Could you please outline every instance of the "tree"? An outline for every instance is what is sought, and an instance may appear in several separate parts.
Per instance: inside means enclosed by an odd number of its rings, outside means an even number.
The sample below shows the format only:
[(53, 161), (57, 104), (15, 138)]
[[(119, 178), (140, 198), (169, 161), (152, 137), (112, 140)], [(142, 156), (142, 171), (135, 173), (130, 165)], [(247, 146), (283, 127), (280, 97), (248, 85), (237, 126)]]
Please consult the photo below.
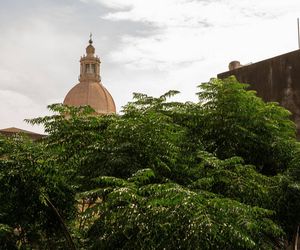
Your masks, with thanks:
[[(187, 249), (209, 249), (213, 248), (232, 249), (267, 249), (282, 248), (293, 233), (300, 220), (298, 211), (300, 207), (299, 172), (299, 145), (295, 138), (295, 127), (289, 119), (289, 112), (274, 103), (265, 103), (252, 92), (246, 91), (246, 85), (239, 83), (233, 77), (224, 80), (212, 79), (201, 86), (200, 103), (189, 103), (170, 102), (168, 98), (179, 92), (171, 91), (157, 98), (141, 94), (134, 94), (134, 100), (123, 107), (122, 115), (109, 115), (95, 116), (93, 110), (88, 107), (73, 108), (57, 104), (49, 107), (57, 114), (32, 120), (32, 124), (44, 124), (48, 137), (40, 144), (8, 143), (1, 149), (3, 166), (0, 172), (8, 185), (0, 186), (3, 198), (10, 204), (19, 199), (10, 188), (18, 189), (24, 186), (30, 190), (32, 204), (25, 205), (48, 218), (49, 205), (43, 197), (49, 198), (64, 220), (72, 219), (74, 208), (79, 208), (76, 217), (72, 222), (71, 233), (77, 233), (78, 243), (82, 248), (125, 249), (133, 248), (160, 249), (182, 248)], [(26, 231), (39, 232), (51, 239), (56, 238), (47, 232), (57, 227), (43, 222), (37, 217), (29, 221), (32, 226)], [(2, 223), (0, 235), (7, 243), (12, 239), (6, 232), (17, 227), (8, 220)], [(10, 169), (16, 169), (15, 176), (25, 176), (31, 182), (12, 182)], [(78, 204), (74, 207), (74, 193), (76, 189)], [(4, 204), (0, 214), (5, 214), (6, 208)], [(14, 221), (24, 224), (21, 217)], [(55, 243), (62, 241), (62, 237), (57, 237)], [(4, 197), (6, 192), (10, 192), (12, 196)], [(28, 216), (21, 208), (19, 213)]]
[(290, 119), (290, 112), (273, 102), (267, 103), (263, 102), (262, 99), (256, 96), (254, 91), (245, 91), (248, 85), (239, 83), (233, 76), (223, 80), (219, 79), (211, 79), (210, 81), (199, 86), (201, 90), (198, 94), (200, 100), (202, 121), (199, 123), (198, 132), (205, 143), (205, 149), (210, 152), (214, 153), (222, 159), (234, 156), (240, 156), (248, 163), (255, 165), (259, 171), (268, 175), (273, 175), (286, 170), (291, 161), (299, 151), (299, 147), (296, 145), (295, 132), (296, 134), (295, 125)]
[[(135, 94), (135, 100), (124, 107), (123, 122), (155, 113), (168, 118), (168, 123), (181, 127), (179, 139), (172, 141), (178, 150), (174, 151), (172, 164), (166, 162), (169, 172), (159, 172), (152, 166), (156, 179), (146, 185), (142, 190), (152, 189), (152, 196), (140, 194), (141, 190), (125, 178), (121, 186), (114, 185), (122, 183), (122, 179), (115, 179), (108, 185), (84, 194), (103, 201), (90, 210), (97, 211), (99, 218), (94, 224), (89, 232), (91, 242), (96, 242), (95, 247), (118, 248), (117, 239), (122, 241), (123, 248), (172, 246), (170, 239), (177, 238), (176, 246), (196, 248), (201, 245), (205, 250), (211, 246), (237, 249), (272, 248), (284, 243), (280, 229), (284, 229), (286, 237), (292, 235), (295, 226), (300, 221), (296, 211), (300, 205), (297, 199), (300, 193), (297, 184), (285, 173), (292, 165), (296, 168), (295, 161), (299, 147), (295, 139), (294, 127), (289, 118), (289, 112), (273, 103), (265, 103), (251, 92), (247, 92), (244, 85), (231, 78), (223, 81), (213, 79), (203, 86), (202, 99), (199, 104), (166, 102), (166, 95), (156, 98), (140, 94)], [(184, 214), (193, 213), (201, 208), (183, 206), (184, 201), (172, 202), (176, 197), (175, 192), (167, 193), (159, 199), (156, 195), (171, 188), (189, 200), (188, 193), (201, 196), (201, 205), (208, 201), (202, 196), (204, 191), (214, 196), (210, 201), (221, 211), (216, 219), (217, 225), (214, 232), (221, 235), (219, 240), (214, 234), (202, 229), (197, 232), (199, 239), (195, 246), (189, 241), (188, 245), (184, 245), (184, 233), (180, 231), (176, 232), (155, 230), (162, 224), (167, 224), (174, 230), (182, 225), (186, 231), (192, 219), (188, 222), (169, 217), (182, 209)], [(229, 215), (227, 223), (237, 229), (237, 235), (247, 235), (245, 242), (232, 235), (224, 235), (221, 220)], [(161, 208), (162, 216), (158, 212), (156, 221), (149, 207), (153, 200), (158, 202), (159, 206), (154, 208), (156, 212)], [(232, 213), (237, 207), (248, 210), (243, 219)], [(136, 142), (131, 140), (128, 133), (124, 139), (132, 145)], [(266, 212), (259, 217), (252, 217), (258, 210)], [(143, 138), (145, 131), (137, 129), (138, 137)], [(227, 205), (226, 209), (218, 206), (218, 201)], [(276, 223), (261, 226), (260, 221)], [(245, 227), (235, 222), (237, 218), (244, 223)], [(144, 225), (149, 231), (145, 232), (138, 223)], [(205, 207), (208, 214), (214, 209)], [(135, 155), (128, 154), (129, 159), (134, 159)], [(151, 222), (152, 228), (147, 223), (147, 217)], [(262, 228), (271, 230), (264, 233)], [(148, 236), (153, 242), (147, 243)], [(246, 244), (247, 240), (256, 244)], [(139, 235), (140, 241), (133, 235)], [(151, 152), (162, 153), (153, 149)], [(191, 199), (187, 204), (194, 204)], [(206, 237), (200, 234), (206, 232)], [(205, 242), (210, 242), (205, 248)], [(170, 204), (166, 208), (163, 204)], [(153, 126), (159, 127), (157, 123)], [(166, 233), (166, 238), (162, 237)]]
[[(72, 177), (79, 179), (77, 184), (81, 186), (81, 190), (93, 187), (88, 185), (90, 179), (103, 175), (112, 175), (118, 177), (128, 177), (136, 171), (145, 167), (145, 166), (157, 169), (158, 171), (171, 173), (169, 167), (174, 164), (179, 149), (177, 145), (181, 138), (184, 129), (173, 123), (171, 119), (167, 116), (154, 110), (147, 110), (147, 112), (135, 112), (130, 107), (126, 107), (129, 111), (122, 116), (115, 115), (95, 116), (90, 108), (84, 107), (77, 109), (73, 107), (66, 107), (59, 105), (52, 105), (48, 108), (55, 112), (59, 112), (58, 115), (34, 119), (30, 121), (33, 124), (45, 124), (45, 131), (50, 135), (45, 139), (47, 151), (53, 151), (56, 155), (57, 162), (69, 170)], [(66, 120), (66, 113), (68, 116)]]
[[(34, 248), (38, 245), (54, 249), (61, 245), (65, 246), (61, 228), (62, 224), (57, 217), (58, 214), (66, 222), (73, 218), (75, 213), (74, 201), (74, 191), (58, 168), (53, 162), (54, 155), (49, 155), (45, 150), (45, 146), (42, 142), (35, 143), (21, 136), (11, 138), (0, 137), (1, 148), (0, 149), (0, 209), (1, 233), (0, 242), (5, 240), (5, 244), (26, 246)], [(53, 207), (56, 211), (54, 213)]]
[(181, 186), (166, 179), (165, 181), (157, 180), (154, 172), (150, 169), (140, 170), (127, 180), (110, 177), (101, 177), (96, 180), (100, 188), (83, 195), (102, 197), (103, 202), (90, 209), (99, 211), (99, 217), (89, 231), (89, 241), (93, 249), (172, 249), (176, 248), (189, 249), (255, 249), (259, 248), (270, 249), (278, 247), (276, 239), (280, 239), (284, 235), (282, 229), (271, 220), (273, 213), (272, 211), (253, 206), (243, 204), (233, 199), (226, 198), (213, 193)]

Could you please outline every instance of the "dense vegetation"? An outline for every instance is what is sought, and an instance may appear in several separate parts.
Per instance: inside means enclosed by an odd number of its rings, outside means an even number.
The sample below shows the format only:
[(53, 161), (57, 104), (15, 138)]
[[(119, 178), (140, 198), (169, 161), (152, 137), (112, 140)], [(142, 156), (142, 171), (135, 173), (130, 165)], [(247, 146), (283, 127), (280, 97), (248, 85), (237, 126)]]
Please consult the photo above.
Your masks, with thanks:
[(238, 82), (232, 77), (224, 80), (214, 79), (200, 85), (199, 103), (182, 103), (168, 101), (177, 91), (171, 91), (157, 99), (143, 94), (134, 94), (134, 100), (123, 107), (122, 115), (94, 116), (90, 107), (74, 108), (56, 104), (49, 107), (56, 115), (31, 120), (31, 124), (43, 124), (49, 137), (35, 143), (23, 137), (0, 138), (0, 246), (4, 249), (284, 249), (291, 240), (300, 222), (300, 170), (300, 148), (295, 136), (295, 126), (289, 119), (290, 113), (275, 103), (265, 103), (251, 91), (246, 91), (247, 85)]

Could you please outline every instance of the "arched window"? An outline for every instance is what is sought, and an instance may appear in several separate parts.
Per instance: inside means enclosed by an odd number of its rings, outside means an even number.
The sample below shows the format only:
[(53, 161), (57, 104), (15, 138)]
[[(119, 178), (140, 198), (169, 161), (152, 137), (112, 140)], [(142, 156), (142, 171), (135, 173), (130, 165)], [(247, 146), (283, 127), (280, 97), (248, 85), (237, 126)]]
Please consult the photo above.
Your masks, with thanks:
[(91, 69), (93, 74), (94, 73), (95, 75), (96, 71), (96, 64), (91, 64)]
[(85, 67), (85, 73), (90, 73), (90, 64), (86, 64)]
[(95, 74), (96, 72), (96, 64), (86, 64), (85, 67), (85, 73), (91, 74)]

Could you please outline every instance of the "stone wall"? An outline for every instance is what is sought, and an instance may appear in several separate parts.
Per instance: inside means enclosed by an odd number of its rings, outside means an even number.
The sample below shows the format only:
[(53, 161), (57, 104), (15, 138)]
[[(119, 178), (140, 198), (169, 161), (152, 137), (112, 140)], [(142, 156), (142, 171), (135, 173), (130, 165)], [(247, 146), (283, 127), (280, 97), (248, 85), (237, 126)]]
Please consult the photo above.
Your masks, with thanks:
[(240, 66), (236, 68), (226, 72), (218, 74), (218, 78), (222, 79), (234, 75), (241, 82), (250, 84), (250, 89), (256, 90), (258, 95), (266, 101), (275, 101), (292, 112), (292, 119), (296, 122), (297, 127), (298, 139), (300, 136), (300, 49), (292, 52), (262, 61), (244, 66)]

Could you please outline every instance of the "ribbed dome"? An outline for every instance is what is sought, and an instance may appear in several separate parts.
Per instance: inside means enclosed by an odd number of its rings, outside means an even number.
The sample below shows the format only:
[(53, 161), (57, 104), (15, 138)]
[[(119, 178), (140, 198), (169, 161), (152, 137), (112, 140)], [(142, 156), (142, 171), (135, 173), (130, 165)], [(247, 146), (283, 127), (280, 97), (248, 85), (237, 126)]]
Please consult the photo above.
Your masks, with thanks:
[(96, 82), (83, 82), (76, 85), (69, 91), (64, 100), (64, 105), (73, 106), (80, 107), (78, 106), (90, 105), (97, 113), (102, 114), (106, 114), (115, 113), (116, 109), (114, 101), (111, 95), (103, 85)]

